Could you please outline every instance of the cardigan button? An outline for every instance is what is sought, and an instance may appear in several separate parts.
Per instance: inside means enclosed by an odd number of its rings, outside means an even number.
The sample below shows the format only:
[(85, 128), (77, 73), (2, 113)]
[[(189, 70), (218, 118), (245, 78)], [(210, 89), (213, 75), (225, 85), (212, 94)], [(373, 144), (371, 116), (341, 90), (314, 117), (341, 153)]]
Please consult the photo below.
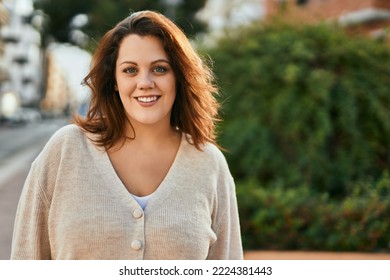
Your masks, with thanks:
[(140, 209), (136, 208), (133, 212), (133, 214), (132, 212), (134, 218), (137, 219), (141, 218), (143, 215), (143, 213)]
[(134, 250), (138, 250), (141, 249), (142, 245), (141, 241), (139, 240), (133, 240), (131, 244), (131, 248)]

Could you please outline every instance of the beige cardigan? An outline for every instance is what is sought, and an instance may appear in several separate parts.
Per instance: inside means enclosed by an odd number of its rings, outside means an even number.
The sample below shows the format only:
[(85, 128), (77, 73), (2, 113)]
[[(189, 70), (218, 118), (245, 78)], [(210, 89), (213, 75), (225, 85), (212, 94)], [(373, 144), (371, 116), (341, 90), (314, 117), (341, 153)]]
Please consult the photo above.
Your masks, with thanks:
[(193, 259), (239, 259), (243, 258), (238, 214), (234, 183), (223, 154), (214, 145), (206, 144), (201, 152), (187, 142), (184, 136), (174, 162), (165, 178), (151, 198), (145, 210), (140, 207), (117, 176), (105, 150), (101, 148), (97, 148), (76, 125), (68, 125), (56, 132), (34, 162), (25, 183), (17, 210), (13, 239), (11, 259)]

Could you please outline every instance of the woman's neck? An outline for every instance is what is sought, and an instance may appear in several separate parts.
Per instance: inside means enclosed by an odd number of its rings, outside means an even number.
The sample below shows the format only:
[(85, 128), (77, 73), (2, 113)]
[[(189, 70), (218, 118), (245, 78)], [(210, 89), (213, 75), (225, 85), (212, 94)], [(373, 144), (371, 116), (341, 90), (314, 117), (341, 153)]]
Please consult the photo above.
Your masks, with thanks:
[(128, 140), (132, 145), (137, 146), (141, 148), (145, 148), (160, 147), (166, 144), (174, 142), (178, 139), (180, 135), (179, 131), (174, 128), (168, 124), (164, 125), (158, 124), (152, 125), (148, 125), (133, 123), (131, 128), (130, 123), (126, 124), (126, 136), (133, 140)]

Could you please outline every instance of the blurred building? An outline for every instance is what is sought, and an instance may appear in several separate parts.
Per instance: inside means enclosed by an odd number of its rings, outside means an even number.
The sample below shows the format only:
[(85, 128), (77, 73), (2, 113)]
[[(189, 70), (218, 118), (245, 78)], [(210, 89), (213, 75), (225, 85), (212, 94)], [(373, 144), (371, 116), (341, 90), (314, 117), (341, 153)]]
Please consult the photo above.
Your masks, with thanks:
[[(6, 80), (8, 76), (4, 58), (5, 46), (4, 42), (3, 42), (0, 37), (0, 84)], [(1, 30), (2, 26), (7, 25), (9, 21), (9, 13), (4, 4), (2, 0), (0, 0), (0, 28)]]
[(44, 113), (49, 114), (55, 116), (64, 114), (68, 109), (70, 105), (69, 101), (71, 98), (71, 94), (67, 80), (64, 72), (61, 68), (53, 53), (49, 51), (46, 54), (46, 87), (44, 97), (41, 102), (41, 107)]
[(231, 28), (248, 24), (264, 17), (264, 0), (208, 0), (204, 8), (198, 12), (197, 17), (208, 24), (209, 34), (211, 37), (223, 35), (225, 30)]
[(40, 23), (36, 18), (40, 16), (34, 12), (31, 0), (2, 0), (0, 7), (1, 22), (0, 31), (0, 39), (2, 47), (0, 63), (2, 70), (2, 79), (0, 85), (0, 116), (2, 117), (10, 115), (20, 107), (34, 107), (38, 106), (42, 93), (42, 62), (41, 39), (36, 23)]
[(51, 43), (45, 52), (46, 60), (45, 85), (44, 96), (41, 102), (41, 108), (45, 114), (57, 116), (56, 115), (78, 112), (83, 105), (84, 107), (89, 100), (90, 91), (88, 87), (82, 85), (82, 80), (88, 73), (91, 60), (91, 54), (75, 46), (65, 44)]
[(348, 28), (353, 31), (366, 33), (374, 37), (384, 38), (389, 40), (390, 16), (390, 0), (266, 0), (266, 17), (269, 18), (273, 16), (282, 14), (283, 17), (302, 22), (335, 21)]

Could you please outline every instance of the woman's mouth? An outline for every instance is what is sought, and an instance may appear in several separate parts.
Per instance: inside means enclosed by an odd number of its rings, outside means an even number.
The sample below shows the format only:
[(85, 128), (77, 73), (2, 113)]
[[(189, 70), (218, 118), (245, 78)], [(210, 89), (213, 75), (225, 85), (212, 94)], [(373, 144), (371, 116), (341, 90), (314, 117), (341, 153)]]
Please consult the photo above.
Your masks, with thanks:
[(152, 105), (162, 96), (138, 96), (140, 97), (135, 97), (136, 100), (142, 105)]

